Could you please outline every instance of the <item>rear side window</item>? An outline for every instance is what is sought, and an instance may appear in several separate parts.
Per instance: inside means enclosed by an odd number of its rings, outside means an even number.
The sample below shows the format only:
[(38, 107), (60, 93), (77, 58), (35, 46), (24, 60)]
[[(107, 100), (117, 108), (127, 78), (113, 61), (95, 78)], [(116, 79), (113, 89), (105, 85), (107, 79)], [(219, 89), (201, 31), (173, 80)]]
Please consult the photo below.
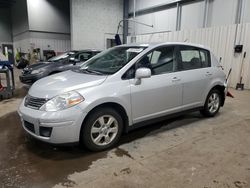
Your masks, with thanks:
[(209, 51), (205, 50), (200, 50), (200, 56), (202, 64), (202, 67), (210, 67), (211, 65), (210, 55)]
[(178, 70), (189, 70), (202, 68), (211, 66), (210, 65), (209, 51), (201, 49), (193, 47), (185, 46), (180, 46), (179, 49), (178, 66)]

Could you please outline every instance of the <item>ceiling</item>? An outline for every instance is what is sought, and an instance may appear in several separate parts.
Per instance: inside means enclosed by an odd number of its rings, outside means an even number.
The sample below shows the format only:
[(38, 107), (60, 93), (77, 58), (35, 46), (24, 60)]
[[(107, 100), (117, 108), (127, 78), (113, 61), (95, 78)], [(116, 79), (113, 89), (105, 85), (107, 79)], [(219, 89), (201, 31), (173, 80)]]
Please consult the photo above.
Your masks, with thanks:
[(17, 0), (0, 0), (0, 8), (10, 8), (16, 1)]

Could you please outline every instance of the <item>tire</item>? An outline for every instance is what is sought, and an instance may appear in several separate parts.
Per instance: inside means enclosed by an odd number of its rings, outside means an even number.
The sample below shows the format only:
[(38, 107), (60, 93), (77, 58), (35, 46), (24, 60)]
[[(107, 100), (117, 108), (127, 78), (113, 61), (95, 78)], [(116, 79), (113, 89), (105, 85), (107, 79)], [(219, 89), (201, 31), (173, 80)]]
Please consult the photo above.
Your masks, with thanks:
[(114, 146), (119, 140), (121, 136), (123, 128), (123, 121), (121, 116), (118, 112), (111, 108), (99, 108), (91, 113), (88, 117), (86, 121), (82, 126), (81, 135), (81, 144), (82, 144), (88, 149), (92, 151), (100, 151), (105, 150)]
[(208, 95), (203, 109), (200, 111), (203, 116), (208, 117), (214, 117), (219, 111), (221, 104), (222, 97), (220, 91), (216, 89), (212, 89), (209, 93)]

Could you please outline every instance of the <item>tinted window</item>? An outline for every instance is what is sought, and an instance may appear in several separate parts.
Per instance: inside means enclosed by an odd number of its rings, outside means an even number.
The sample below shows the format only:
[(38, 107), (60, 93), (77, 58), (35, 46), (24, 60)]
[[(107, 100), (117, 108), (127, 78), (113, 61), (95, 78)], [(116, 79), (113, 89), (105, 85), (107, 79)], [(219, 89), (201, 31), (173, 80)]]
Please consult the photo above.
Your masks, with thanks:
[(81, 61), (86, 61), (92, 57), (92, 53), (91, 52), (87, 53), (89, 52), (86, 52), (82, 53), (78, 54), (78, 55), (77, 59)]
[(122, 79), (130, 79), (135, 78), (135, 63), (131, 68), (130, 67), (122, 77)]
[(142, 58), (137, 64), (137, 68), (143, 67), (150, 68), (152, 72), (152, 75), (156, 75), (166, 73), (173, 72), (175, 68), (174, 53), (174, 47), (162, 47), (157, 49), (156, 49)]
[(209, 52), (206, 50), (201, 49), (193, 47), (184, 46), (180, 46), (179, 49), (178, 68), (178, 70), (186, 70), (197, 69), (210, 66), (210, 63)]
[(184, 70), (197, 69), (202, 67), (199, 54), (199, 50), (191, 49), (181, 49), (180, 52), (180, 62), (182, 66), (181, 65), (182, 70)]
[(206, 50), (200, 50), (200, 56), (202, 64), (202, 67), (210, 67), (211, 66), (210, 59), (210, 55), (208, 51)]

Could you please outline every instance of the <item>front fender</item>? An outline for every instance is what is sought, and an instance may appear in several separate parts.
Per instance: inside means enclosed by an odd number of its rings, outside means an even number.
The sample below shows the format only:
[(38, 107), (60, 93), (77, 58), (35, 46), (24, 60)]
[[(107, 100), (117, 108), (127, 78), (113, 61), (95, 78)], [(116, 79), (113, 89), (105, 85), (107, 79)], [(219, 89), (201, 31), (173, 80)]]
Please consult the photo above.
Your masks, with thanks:
[[(86, 103), (88, 103), (87, 105), (83, 105), (82, 108), (84, 112), (88, 114), (90, 112), (95, 108), (102, 105), (109, 103), (114, 103), (119, 105), (123, 108), (126, 113), (127, 118), (128, 116), (128, 122), (130, 126), (132, 124), (132, 120), (130, 114), (131, 114), (131, 110), (130, 106), (127, 101), (119, 98), (111, 97), (104, 97), (106, 98), (101, 98), (91, 102), (90, 103), (86, 102)], [(84, 104), (84, 102), (82, 103)]]

